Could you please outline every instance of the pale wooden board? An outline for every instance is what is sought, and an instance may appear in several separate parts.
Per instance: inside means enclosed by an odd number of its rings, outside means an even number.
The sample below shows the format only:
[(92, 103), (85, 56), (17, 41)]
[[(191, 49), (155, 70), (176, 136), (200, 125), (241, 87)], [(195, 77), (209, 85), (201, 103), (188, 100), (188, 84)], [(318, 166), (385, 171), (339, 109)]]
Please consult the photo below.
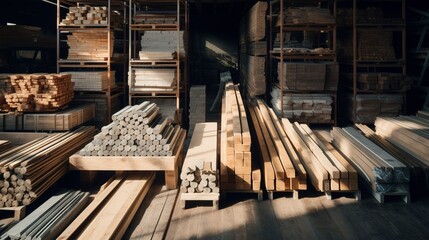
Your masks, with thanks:
[(195, 127), (189, 147), (183, 164), (183, 168), (190, 166), (196, 166), (208, 161), (212, 162), (212, 166), (213, 170), (217, 170), (217, 123), (213, 122), (209, 123), (196, 123)]

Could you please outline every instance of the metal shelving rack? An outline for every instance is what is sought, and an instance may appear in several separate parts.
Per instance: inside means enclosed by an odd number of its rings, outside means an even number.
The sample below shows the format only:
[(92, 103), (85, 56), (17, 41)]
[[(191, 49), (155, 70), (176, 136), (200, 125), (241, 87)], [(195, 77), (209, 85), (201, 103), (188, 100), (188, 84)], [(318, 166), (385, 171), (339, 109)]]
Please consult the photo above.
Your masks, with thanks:
[[(184, 31), (184, 38), (187, 38), (189, 21), (188, 2), (184, 0), (129, 0), (128, 10), (129, 14), (129, 35), (130, 39), (129, 46), (129, 67), (128, 71), (129, 82), (129, 92), (128, 96), (130, 105), (136, 99), (165, 98), (176, 98), (176, 114), (177, 116), (182, 106), (185, 116), (187, 116), (188, 92), (188, 68), (189, 64), (186, 52), (187, 48), (184, 42), (185, 54), (183, 55), (180, 54), (180, 31)], [(177, 47), (175, 59), (160, 59), (140, 60), (138, 56), (138, 48), (137, 44), (139, 37), (143, 31), (177, 31)], [(153, 86), (135, 86), (131, 78), (132, 70), (141, 68), (176, 68), (176, 85), (171, 87)], [(135, 23), (134, 16), (138, 10), (147, 9), (156, 9), (159, 16), (162, 16), (162, 9), (172, 9), (173, 7), (176, 18), (176, 23)], [(184, 103), (181, 103), (180, 99), (184, 99)], [(175, 119), (177, 120), (181, 122), (181, 119)], [(171, 15), (171, 11), (167, 14)]]
[[(123, 1), (117, 0), (106, 0), (102, 1), (84, 0), (80, 1), (70, 0), (57, 0), (57, 70), (58, 74), (62, 69), (73, 69), (77, 70), (88, 69), (105, 69), (107, 72), (107, 88), (102, 91), (75, 91), (75, 94), (83, 95), (88, 94), (105, 95), (107, 109), (104, 124), (108, 124), (111, 120), (112, 110), (111, 108), (113, 99), (116, 99), (122, 95), (125, 96), (126, 85), (125, 81), (126, 75), (126, 50), (126, 32), (125, 28), (126, 22), (126, 7)], [(103, 60), (73, 60), (61, 59), (61, 48), (62, 36), (77, 30), (80, 31), (96, 31), (105, 32), (108, 43), (107, 44), (108, 47), (107, 52), (109, 53), (107, 59)], [(66, 7), (87, 5), (94, 6), (107, 6), (107, 24), (76, 24), (64, 25), (60, 24), (63, 17), (61, 14), (61, 6), (68, 6)], [(115, 32), (121, 33), (123, 38), (122, 41), (123, 57), (115, 59), (111, 55), (111, 42), (115, 40), (112, 39), (112, 29)], [(115, 88), (112, 88), (110, 82), (114, 63), (123, 68), (122, 71), (122, 84)], [(111, 16), (114, 11), (122, 15), (122, 27), (118, 28), (114, 27), (111, 22)]]
[[(301, 7), (311, 6), (323, 2), (328, 4), (328, 6), (332, 8), (334, 18), (336, 15), (336, 0), (309, 0), (305, 1), (289, 0), (274, 0), (269, 2), (269, 34), (268, 47), (269, 51), (268, 58), (268, 67), (269, 71), (268, 78), (270, 82), (271, 88), (275, 85), (279, 87), (280, 91), (280, 104), (282, 108), (278, 114), (280, 117), (284, 117), (283, 105), (284, 106), (283, 96), (288, 93), (325, 93), (330, 95), (333, 99), (332, 119), (330, 123), (336, 125), (337, 123), (337, 91), (289, 91), (284, 88), (284, 66), (282, 63), (279, 73), (278, 82), (274, 79), (273, 72), (273, 62), (277, 61), (286, 62), (299, 62), (318, 61), (337, 62), (336, 47), (337, 29), (335, 24), (285, 24), (282, 19), (278, 27), (274, 26), (274, 19), (275, 17), (283, 19), (285, 7), (292, 7), (296, 6)], [(323, 32), (328, 33), (329, 41), (329, 47), (331, 51), (326, 53), (292, 53), (285, 51), (283, 40), (283, 37), (286, 32), (306, 32)], [(275, 33), (279, 33), (280, 41), (280, 45), (279, 50), (274, 50), (272, 37)], [(278, 8), (278, 12), (274, 10)]]

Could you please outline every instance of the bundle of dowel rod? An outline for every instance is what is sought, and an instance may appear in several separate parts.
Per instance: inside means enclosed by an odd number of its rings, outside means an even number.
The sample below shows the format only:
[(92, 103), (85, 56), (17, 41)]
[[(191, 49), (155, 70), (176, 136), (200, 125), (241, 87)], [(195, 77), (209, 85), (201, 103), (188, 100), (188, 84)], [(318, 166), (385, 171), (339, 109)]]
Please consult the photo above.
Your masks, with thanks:
[(190, 166), (183, 168), (180, 177), (182, 181), (181, 186), (181, 192), (186, 193), (219, 193), (220, 189), (217, 185), (217, 175), (216, 170), (213, 170), (211, 166), (211, 162), (204, 162), (198, 166)]
[(68, 158), (92, 139), (95, 133), (95, 127), (81, 127), (73, 131), (63, 133), (51, 134), (47, 136), (30, 142), (0, 154), (0, 207), (14, 207), (22, 205), (29, 205), (33, 200), (44, 192), (64, 175), (68, 172), (69, 168)]
[(124, 108), (112, 115), (113, 122), (106, 126), (102, 127), (101, 132), (94, 137), (93, 141), (88, 144), (80, 151), (80, 155), (85, 156), (173, 156), (173, 151), (178, 143), (179, 136), (183, 129), (178, 125), (172, 125), (171, 120), (161, 115), (159, 107), (154, 103), (150, 103), (148, 100), (138, 105), (128, 106)]

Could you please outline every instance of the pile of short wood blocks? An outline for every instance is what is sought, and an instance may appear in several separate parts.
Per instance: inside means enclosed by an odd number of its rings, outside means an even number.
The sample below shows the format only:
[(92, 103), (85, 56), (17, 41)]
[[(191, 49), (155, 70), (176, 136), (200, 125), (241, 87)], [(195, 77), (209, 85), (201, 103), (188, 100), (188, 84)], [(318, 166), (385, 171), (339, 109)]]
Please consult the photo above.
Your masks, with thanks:
[(14, 93), (5, 94), (6, 103), (7, 102), (11, 109), (19, 111), (54, 111), (68, 104), (73, 98), (73, 85), (71, 81), (71, 76), (66, 74), (29, 74), (25, 75), (10, 75), (10, 83), (14, 89)]
[(69, 168), (68, 158), (80, 149), (93, 138), (95, 131), (95, 127), (82, 127), (70, 132), (53, 134), (48, 136), (11, 149), (0, 154), (0, 169), (2, 174), (0, 177), (1, 194), (0, 207), (14, 207), (22, 205), (28, 205), (68, 172)]
[(156, 104), (146, 101), (138, 105), (128, 106), (112, 115), (113, 122), (106, 126), (102, 127), (101, 132), (95, 136), (93, 141), (88, 144), (80, 151), (80, 155), (85, 156), (173, 156), (173, 151), (176, 147), (180, 136), (184, 130), (178, 125), (173, 126), (170, 120), (159, 113), (159, 108)]
[(61, 21), (61, 25), (69, 25), (73, 24), (77, 25), (88, 24), (107, 24), (108, 16), (107, 6), (94, 7), (88, 6), (90, 5), (84, 5), (86, 6), (69, 7), (69, 11), (66, 16), (66, 18)]
[[(67, 59), (70, 60), (83, 60), (106, 61), (108, 57), (113, 55), (114, 43), (114, 33), (111, 29), (110, 36), (110, 42), (108, 36), (108, 32), (104, 31), (94, 30), (75, 30), (71, 32), (71, 34), (67, 35), (67, 43), (69, 47)], [(110, 48), (110, 53), (109, 50), (109, 46)]]
[(225, 93), (223, 98), (221, 122), (221, 163), (220, 170), (222, 191), (227, 190), (260, 190), (261, 179), (261, 175), (259, 167), (255, 165), (257, 161), (252, 161), (251, 146), (251, 138), (245, 108), (237, 85), (233, 85), (231, 82), (227, 82), (225, 86)]
[(181, 184), (181, 192), (186, 193), (219, 193), (220, 190), (217, 184), (217, 173), (216, 169), (212, 169), (211, 162), (201, 162), (200, 166), (188, 166), (183, 169), (182, 170), (180, 177), (182, 181)]

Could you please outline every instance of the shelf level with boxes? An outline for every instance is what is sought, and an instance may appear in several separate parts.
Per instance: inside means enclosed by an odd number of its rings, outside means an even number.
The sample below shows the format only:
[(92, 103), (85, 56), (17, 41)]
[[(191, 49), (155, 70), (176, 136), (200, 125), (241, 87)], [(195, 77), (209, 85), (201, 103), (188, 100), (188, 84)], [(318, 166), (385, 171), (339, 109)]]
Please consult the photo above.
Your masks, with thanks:
[(340, 67), (341, 86), (347, 93), (342, 96), (343, 109), (347, 109), (347, 120), (357, 123), (373, 124), (377, 116), (395, 116), (405, 112), (405, 94), (408, 88), (406, 80), (406, 46), (405, 23), (405, 0), (345, 1), (338, 1), (337, 20), (340, 24), (338, 34), (338, 51)]
[(129, 0), (129, 17), (130, 19), (129, 30), (130, 41), (129, 46), (129, 61), (128, 78), (129, 92), (128, 96), (130, 105), (146, 99), (151, 99), (151, 101), (164, 101), (166, 106), (175, 106), (175, 110), (172, 115), (171, 111), (165, 113), (169, 117), (181, 123), (181, 118), (180, 109), (188, 109), (182, 105), (187, 103), (181, 103), (181, 99), (188, 99), (187, 68), (186, 46), (188, 18), (188, 5), (187, 1), (177, 0), (161, 1), (147, 0)]
[[(98, 104), (96, 117), (98, 124), (103, 125), (109, 123), (111, 114), (115, 112), (121, 107), (115, 101), (119, 100), (118, 95), (125, 96), (126, 60), (126, 47), (125, 12), (126, 8), (123, 2), (118, 0), (92, 1), (81, 1), (57, 0), (57, 72), (63, 72), (71, 74), (74, 87), (75, 95), (79, 97), (79, 101), (89, 102), (93, 102), (94, 95), (97, 95), (97, 99), (101, 99), (102, 106)], [(66, 14), (59, 5), (67, 6), (68, 9)]]
[(269, 59), (268, 64), (269, 68), (270, 96), (273, 108), (279, 117), (284, 117), (304, 123), (336, 124), (338, 73), (339, 69), (336, 52), (336, 43), (337, 25), (335, 20), (336, 10), (336, 0), (302, 2), (290, 0), (271, 1), (269, 8)]

